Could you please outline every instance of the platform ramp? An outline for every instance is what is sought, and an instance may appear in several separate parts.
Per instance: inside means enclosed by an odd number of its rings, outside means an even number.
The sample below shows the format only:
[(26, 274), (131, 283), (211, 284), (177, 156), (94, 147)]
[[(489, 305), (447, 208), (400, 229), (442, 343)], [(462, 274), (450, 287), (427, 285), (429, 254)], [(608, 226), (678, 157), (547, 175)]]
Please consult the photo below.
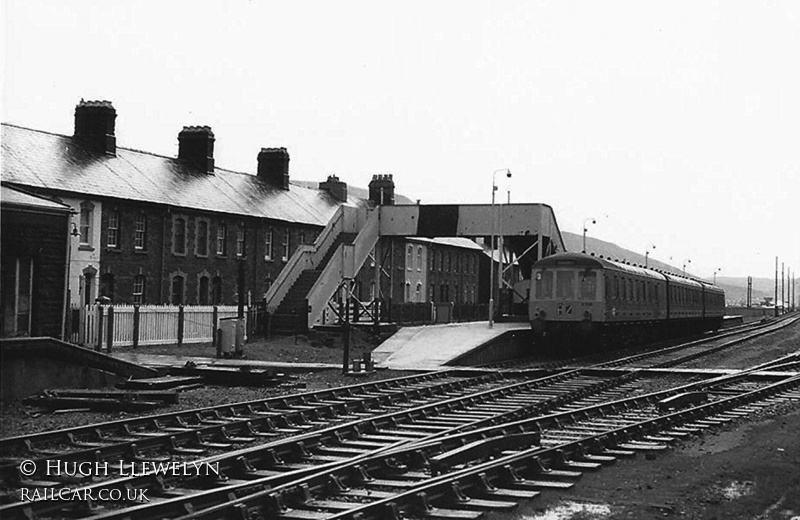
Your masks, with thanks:
[(477, 322), (407, 327), (401, 329), (372, 352), (373, 359), (377, 366), (395, 369), (424, 370), (444, 369), (447, 365), (467, 365), (471, 357), (489, 362), (516, 357), (524, 347), (525, 337), (530, 329), (529, 323), (496, 323), (490, 329), (487, 321)]

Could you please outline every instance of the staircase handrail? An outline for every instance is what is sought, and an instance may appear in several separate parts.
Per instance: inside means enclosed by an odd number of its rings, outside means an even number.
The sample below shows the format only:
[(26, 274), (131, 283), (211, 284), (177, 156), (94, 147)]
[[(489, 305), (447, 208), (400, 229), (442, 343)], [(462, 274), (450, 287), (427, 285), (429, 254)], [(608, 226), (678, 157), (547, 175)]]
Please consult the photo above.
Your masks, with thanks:
[(326, 226), (317, 237), (313, 244), (314, 252), (312, 262), (314, 267), (318, 266), (321, 261), (331, 246), (339, 235), (343, 230), (346, 210), (344, 205), (339, 207)]
[(287, 294), (304, 270), (314, 267), (312, 259), (314, 251), (313, 246), (303, 245), (298, 248), (270, 286), (265, 295), (266, 306), (269, 313), (274, 313)]
[[(340, 244), (336, 251), (328, 262), (314, 285), (309, 292), (308, 299), (310, 310), (308, 317), (308, 327), (313, 327), (315, 323), (319, 321), (328, 302), (338, 287), (343, 277), (343, 252), (346, 245)], [(356, 273), (360, 270), (379, 237), (379, 208), (363, 210), (351, 215), (356, 217), (355, 221), (349, 222), (350, 226), (361, 227), (353, 243), (354, 265)]]
[(265, 294), (265, 301), (268, 312), (274, 313), (280, 305), (293, 285), (299, 278), (303, 271), (314, 268), (318, 265), (341, 231), (343, 224), (345, 212), (344, 206), (340, 206), (331, 218), (326, 226), (315, 240), (313, 245), (302, 245), (294, 252), (287, 263), (280, 272)]

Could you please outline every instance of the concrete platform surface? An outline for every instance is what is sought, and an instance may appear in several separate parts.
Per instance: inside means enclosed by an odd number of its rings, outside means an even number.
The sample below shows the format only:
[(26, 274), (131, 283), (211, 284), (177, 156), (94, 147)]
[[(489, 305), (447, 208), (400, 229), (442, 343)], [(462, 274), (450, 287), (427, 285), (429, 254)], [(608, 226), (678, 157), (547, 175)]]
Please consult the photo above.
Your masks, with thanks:
[(224, 367), (236, 367), (249, 366), (255, 368), (274, 368), (289, 371), (310, 371), (341, 368), (341, 364), (315, 363), (305, 363), (251, 360), (247, 359), (220, 359), (197, 356), (189, 356), (120, 352), (113, 352), (111, 356), (121, 360), (153, 368), (175, 366), (181, 366), (190, 361), (199, 366)]
[(487, 322), (476, 322), (406, 327), (402, 328), (373, 351), (372, 356), (375, 365), (395, 369), (426, 370), (439, 369), (452, 360), (495, 339), (508, 332), (521, 330), (526, 331), (530, 329), (530, 325), (526, 323), (494, 323), (493, 328), (489, 328)]

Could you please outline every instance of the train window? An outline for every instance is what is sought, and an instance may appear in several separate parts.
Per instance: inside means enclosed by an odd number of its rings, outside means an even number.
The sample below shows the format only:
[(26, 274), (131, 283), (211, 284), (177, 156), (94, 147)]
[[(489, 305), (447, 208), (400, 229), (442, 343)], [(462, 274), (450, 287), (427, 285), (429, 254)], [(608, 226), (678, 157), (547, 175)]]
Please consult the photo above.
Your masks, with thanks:
[(614, 279), (614, 297), (618, 299), (619, 297), (620, 299), (620, 287), (619, 280), (617, 276), (615, 276)]
[(575, 293), (574, 289), (575, 281), (575, 271), (556, 271), (556, 296), (559, 298), (574, 298)]
[(579, 298), (582, 300), (595, 300), (597, 287), (597, 273), (593, 271), (588, 271), (581, 273), (580, 284), (580, 291)]
[(634, 290), (634, 286), (632, 278), (627, 280), (628, 284), (628, 289), (627, 294), (628, 292), (628, 298), (633, 301), (635, 299)]
[(657, 304), (659, 301), (659, 286), (656, 284), (654, 288), (654, 299)]
[(552, 298), (553, 290), (553, 271), (541, 271), (536, 274), (536, 298), (541, 299)]

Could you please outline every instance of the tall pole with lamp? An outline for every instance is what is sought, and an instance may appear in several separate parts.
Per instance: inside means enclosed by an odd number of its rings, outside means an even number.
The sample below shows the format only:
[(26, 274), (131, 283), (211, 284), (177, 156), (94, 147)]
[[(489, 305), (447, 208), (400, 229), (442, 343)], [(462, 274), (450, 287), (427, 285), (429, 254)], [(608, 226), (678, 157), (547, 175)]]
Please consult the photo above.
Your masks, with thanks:
[(490, 262), (489, 301), (489, 327), (493, 328), (494, 300), (494, 246), (497, 222), (495, 211), (495, 193), (498, 188), (496, 182), (496, 174), (500, 172), (506, 172), (507, 179), (511, 177), (511, 171), (507, 168), (503, 168), (494, 171), (492, 175), (492, 193), (491, 204), (492, 226), (492, 230), (490, 242)]
[(588, 230), (588, 224), (590, 220), (591, 225), (592, 224), (596, 224), (596, 219), (591, 217), (584, 219), (583, 224), (583, 241), (582, 252), (586, 254), (586, 234)]
[(655, 251), (656, 247), (654, 244), (650, 244), (647, 248), (646, 250), (645, 257), (645, 268), (649, 267), (648, 266), (648, 262), (649, 254), (651, 249)]

